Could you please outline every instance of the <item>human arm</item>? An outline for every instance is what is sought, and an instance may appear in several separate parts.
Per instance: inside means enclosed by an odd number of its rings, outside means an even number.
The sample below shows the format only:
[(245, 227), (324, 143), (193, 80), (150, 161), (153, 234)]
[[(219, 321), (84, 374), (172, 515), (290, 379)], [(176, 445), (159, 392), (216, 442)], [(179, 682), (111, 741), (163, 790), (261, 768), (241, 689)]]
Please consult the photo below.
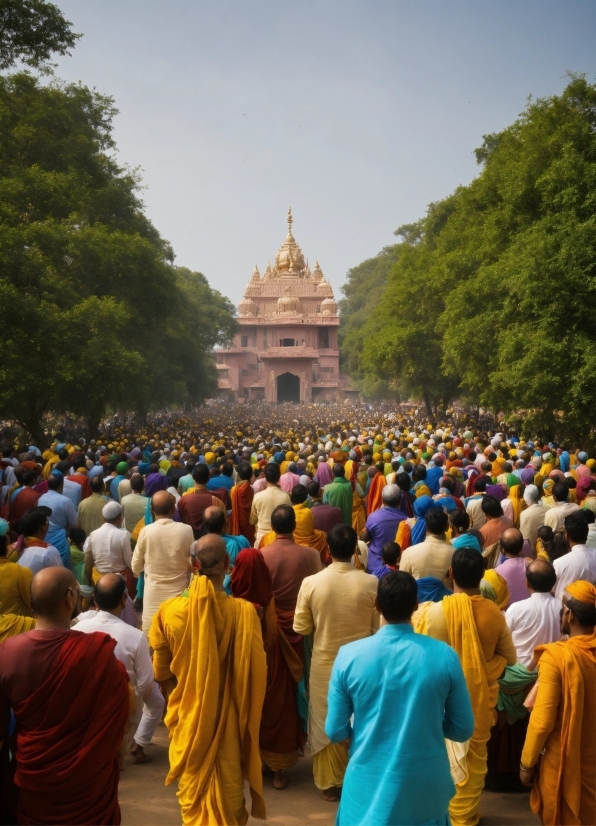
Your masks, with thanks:
[(144, 571), (145, 541), (144, 542), (145, 534), (144, 527), (140, 532), (131, 560), (131, 569), (134, 574), (138, 575)]
[(67, 522), (66, 526), (67, 534), (71, 527), (76, 527), (77, 521), (77, 512), (74, 505), (70, 499), (67, 500), (65, 507), (65, 513)]
[(446, 700), (443, 721), (443, 733), (445, 738), (457, 742), (464, 742), (472, 737), (474, 730), (474, 716), (469, 693), (459, 658), (453, 649), (448, 650), (448, 665), (451, 681), (451, 686)]
[(508, 665), (515, 665), (517, 661), (517, 653), (515, 648), (510, 630), (504, 616), (495, 651), (495, 654), (499, 654), (505, 658)]
[(171, 650), (169, 642), (165, 632), (163, 610), (165, 603), (162, 604), (154, 616), (152, 622), (148, 635), (148, 641), (149, 645), (153, 650), (153, 670), (155, 679), (159, 684), (164, 684), (173, 679), (174, 675), (171, 671), (170, 667), (173, 659), (173, 653)]
[(257, 503), (258, 501), (256, 495), (252, 502), (249, 521), (253, 526), (258, 524), (258, 514)]
[(315, 628), (314, 619), (309, 602), (307, 590), (305, 587), (306, 580), (304, 580), (299, 591), (294, 618), (293, 628), (295, 632), (307, 637), (314, 632)]
[(371, 537), (370, 533), (366, 527), (360, 532), (359, 539), (365, 543), (369, 543), (371, 539)]
[(531, 715), (521, 759), (522, 765), (531, 771), (520, 772), (520, 777), (524, 785), (532, 785), (532, 779), (533, 771), (549, 736), (555, 728), (562, 692), (561, 673), (547, 647), (543, 652), (538, 665), (539, 678), (537, 685), (537, 694)]
[(126, 529), (122, 529), (121, 531), (123, 535), (121, 541), (121, 547), (122, 555), (125, 566), (129, 569), (131, 569), (132, 561), (132, 550), (131, 546), (130, 535)]
[(46, 550), (44, 557), (44, 567), (63, 567), (62, 559), (58, 550), (55, 547), (51, 546)]
[(347, 688), (344, 670), (342, 652), (340, 650), (333, 666), (328, 693), (328, 708), (325, 726), (325, 732), (331, 741), (337, 743), (347, 740), (351, 737), (352, 731), (350, 721), (354, 711), (352, 701)]
[(412, 574), (412, 565), (411, 556), (406, 549), (402, 554), (399, 561), (399, 570)]
[(148, 691), (155, 680), (153, 665), (150, 656), (148, 643), (144, 633), (139, 638), (139, 640), (133, 667), (135, 674), (135, 683), (137, 692), (141, 697)]
[(32, 614), (32, 608), (30, 600), (30, 589), (33, 576), (32, 572), (29, 568), (19, 565), (18, 576), (18, 585), (20, 596), (22, 601), (28, 608)]

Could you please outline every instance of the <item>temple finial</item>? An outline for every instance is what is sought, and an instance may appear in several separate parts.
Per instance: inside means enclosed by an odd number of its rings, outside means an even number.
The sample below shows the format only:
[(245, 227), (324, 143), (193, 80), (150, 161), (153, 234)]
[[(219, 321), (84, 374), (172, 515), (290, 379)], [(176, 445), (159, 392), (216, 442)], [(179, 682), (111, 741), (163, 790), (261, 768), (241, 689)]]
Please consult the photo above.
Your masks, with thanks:
[(293, 219), (292, 215), (291, 206), (288, 210), (287, 218), (288, 228), (289, 233), (292, 234), (292, 229)]

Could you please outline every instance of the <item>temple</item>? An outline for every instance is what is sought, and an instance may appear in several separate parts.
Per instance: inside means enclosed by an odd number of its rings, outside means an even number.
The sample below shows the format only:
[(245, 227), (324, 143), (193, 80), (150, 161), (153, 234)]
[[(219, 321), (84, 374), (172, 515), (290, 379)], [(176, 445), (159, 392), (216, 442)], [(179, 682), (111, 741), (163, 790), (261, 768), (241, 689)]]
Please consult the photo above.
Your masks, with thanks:
[(311, 269), (292, 233), (293, 214), (288, 210), (288, 234), (276, 255), (273, 267), (268, 263), (262, 277), (256, 264), (238, 309), (238, 330), (231, 348), (216, 350), (219, 397), (231, 401), (303, 402), (331, 402), (357, 395), (346, 377), (340, 376), (338, 335), (339, 317), (332, 287), (325, 278), (317, 260)]

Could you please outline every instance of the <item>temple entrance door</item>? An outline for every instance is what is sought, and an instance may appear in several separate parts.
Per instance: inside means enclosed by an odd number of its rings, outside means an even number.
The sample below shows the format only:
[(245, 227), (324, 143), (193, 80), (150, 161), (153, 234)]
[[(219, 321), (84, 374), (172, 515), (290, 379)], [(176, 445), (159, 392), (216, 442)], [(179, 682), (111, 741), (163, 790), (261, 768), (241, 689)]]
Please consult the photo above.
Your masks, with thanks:
[(299, 377), (293, 374), (287, 372), (277, 377), (277, 403), (286, 402), (300, 403), (300, 381)]

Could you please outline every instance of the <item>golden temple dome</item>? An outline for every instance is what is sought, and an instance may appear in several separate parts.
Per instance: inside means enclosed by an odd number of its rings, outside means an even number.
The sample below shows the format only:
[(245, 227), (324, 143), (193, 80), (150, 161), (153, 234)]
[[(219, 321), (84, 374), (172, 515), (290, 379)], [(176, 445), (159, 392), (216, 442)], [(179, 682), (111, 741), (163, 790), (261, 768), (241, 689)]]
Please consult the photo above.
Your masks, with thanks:
[(277, 274), (284, 276), (303, 276), (305, 269), (305, 262), (303, 254), (299, 246), (293, 237), (292, 230), (293, 216), (292, 218), (291, 207), (288, 211), (287, 223), (288, 221), (288, 233), (285, 240), (277, 252), (275, 259), (275, 270)]
[(295, 314), (299, 313), (300, 307), (300, 303), (298, 297), (294, 296), (289, 288), (286, 288), (283, 295), (278, 300), (278, 313), (290, 313)]
[(337, 305), (333, 297), (328, 297), (322, 301), (320, 307), (320, 311), (323, 316), (332, 316), (337, 315)]
[(324, 280), (324, 276), (320, 267), (319, 263), (317, 258), (312, 273), (312, 277), (315, 281), (319, 281)]
[(317, 286), (317, 295), (326, 297), (333, 298), (333, 290), (331, 284), (323, 278)]
[(243, 317), (250, 316), (256, 316), (258, 313), (258, 305), (249, 297), (245, 297), (242, 302), (238, 306), (238, 315)]

